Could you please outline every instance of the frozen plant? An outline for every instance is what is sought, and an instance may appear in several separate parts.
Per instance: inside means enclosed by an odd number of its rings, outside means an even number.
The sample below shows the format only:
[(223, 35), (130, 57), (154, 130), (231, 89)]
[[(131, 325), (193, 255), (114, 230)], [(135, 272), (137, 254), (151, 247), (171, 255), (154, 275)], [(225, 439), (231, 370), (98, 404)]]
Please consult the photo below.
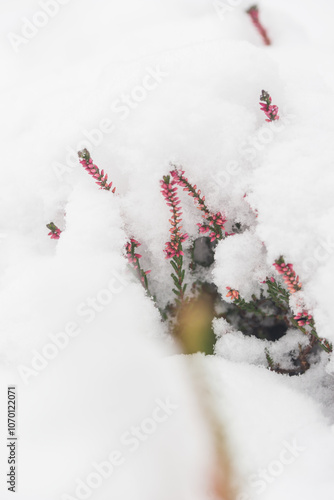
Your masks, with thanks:
[(261, 23), (259, 19), (259, 10), (257, 6), (258, 5), (253, 5), (246, 11), (250, 16), (253, 23), (255, 27), (261, 36), (265, 45), (271, 45), (271, 42), (269, 38), (265, 29)]
[(266, 122), (269, 122), (274, 121), (279, 119), (278, 112), (278, 107), (275, 105), (271, 105), (272, 99), (268, 92), (262, 90), (262, 93), (260, 97), (260, 101), (264, 101), (259, 103), (262, 111), (264, 111), (264, 112), (267, 117)]
[[(235, 233), (225, 231), (226, 219), (222, 212), (214, 212), (209, 209), (205, 197), (197, 186), (189, 181), (182, 168), (172, 165), (173, 170), (160, 181), (161, 191), (171, 214), (169, 221), (170, 225), (170, 240), (165, 243), (164, 252), (173, 269), (171, 275), (174, 285), (172, 291), (176, 296), (175, 303), (165, 305), (159, 310), (163, 319), (169, 321), (171, 332), (183, 342), (184, 352), (194, 352), (198, 349), (212, 354), (215, 341), (212, 325), (213, 318), (222, 317), (231, 324), (246, 335), (254, 335), (259, 338), (275, 341), (284, 335), (289, 328), (294, 327), (308, 337), (310, 343), (304, 348), (300, 347), (298, 360), (299, 365), (295, 371), (286, 371), (290, 374), (302, 373), (309, 368), (308, 356), (317, 344), (328, 353), (333, 351), (331, 344), (318, 336), (312, 314), (303, 308), (300, 312), (291, 310), (290, 301), (291, 295), (301, 291), (302, 286), (291, 263), (286, 263), (282, 256), (273, 264), (281, 279), (276, 279), (270, 275), (262, 284), (259, 297), (253, 295), (248, 303), (235, 288), (227, 287), (226, 299), (220, 296), (216, 285), (212, 281), (209, 273), (205, 274), (203, 267), (209, 268), (213, 261), (214, 250), (220, 240)], [(192, 260), (189, 267), (190, 273), (187, 279), (191, 289), (186, 296), (184, 251), (183, 244), (188, 238), (188, 234), (182, 231), (182, 214), (181, 201), (178, 195), (179, 187), (192, 198), (196, 207), (201, 213), (203, 221), (197, 224), (200, 236), (187, 251)], [(143, 256), (138, 252), (139, 242), (130, 235), (125, 250), (128, 261), (134, 268), (147, 293), (152, 297), (148, 289), (148, 271), (143, 271), (140, 260)], [(112, 183), (108, 183), (108, 176), (95, 165), (87, 149), (78, 152), (81, 164), (94, 179), (100, 188), (115, 193)], [(270, 94), (263, 90), (260, 99), (260, 105), (267, 118), (267, 122), (278, 120), (278, 107), (273, 105)], [(273, 359), (267, 350), (266, 355), (269, 367), (281, 373), (285, 373)], [(51, 239), (59, 239), (61, 231), (51, 222), (49, 226)], [(233, 231), (241, 232), (241, 225), (236, 220), (231, 226)], [(201, 258), (196, 257), (196, 244), (201, 239)], [(203, 256), (208, 249), (212, 254), (212, 259), (207, 265), (207, 260)], [(203, 266), (197, 272), (196, 264)]]
[(59, 239), (62, 231), (52, 222), (51, 222), (45, 226), (51, 231), (47, 234), (49, 235), (51, 239)]

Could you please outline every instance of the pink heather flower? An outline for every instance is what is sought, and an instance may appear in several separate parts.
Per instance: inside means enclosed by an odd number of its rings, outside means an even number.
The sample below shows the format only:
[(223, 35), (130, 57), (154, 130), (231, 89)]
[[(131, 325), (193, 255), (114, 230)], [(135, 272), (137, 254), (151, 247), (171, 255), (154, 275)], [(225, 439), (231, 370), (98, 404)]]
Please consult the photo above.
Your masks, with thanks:
[[(301, 290), (301, 283), (299, 282), (299, 278), (296, 274), (291, 263), (287, 264), (284, 261), (283, 257), (281, 257), (275, 261), (273, 265), (277, 271), (282, 277), (287, 286), (288, 289), (291, 294), (295, 293), (297, 291)], [(327, 352), (332, 352), (332, 345), (325, 339), (318, 337), (315, 328), (314, 320), (311, 314), (310, 314), (305, 309), (294, 316), (294, 319), (297, 323), (299, 327), (303, 327), (309, 324), (310, 328), (309, 333), (313, 336), (322, 348)]]
[(265, 45), (271, 45), (271, 42), (269, 38), (265, 29), (261, 23), (259, 19), (259, 11), (258, 6), (254, 5), (248, 9), (247, 12), (250, 16), (253, 23), (255, 27), (261, 36)]
[(260, 105), (261, 110), (264, 111), (264, 112), (267, 117), (266, 122), (269, 122), (274, 121), (279, 119), (278, 112), (278, 107), (275, 105), (271, 105), (272, 99), (268, 92), (262, 90), (262, 93), (260, 97), (260, 101), (264, 101), (259, 103)]
[(127, 242), (125, 246), (126, 254), (128, 261), (136, 270), (138, 275), (146, 290), (148, 290), (148, 286), (147, 275), (152, 271), (150, 270), (144, 271), (140, 265), (140, 258), (142, 258), (142, 254), (136, 253), (136, 248), (142, 245), (138, 241), (133, 238), (131, 238), (129, 242)]
[[(293, 317), (297, 323), (300, 328), (304, 328), (302, 333), (310, 333), (316, 340), (323, 349), (328, 353), (332, 352), (333, 349), (331, 344), (325, 339), (318, 336), (315, 328), (314, 319), (312, 315), (307, 312), (309, 311), (303, 310)], [(306, 331), (305, 326), (309, 326), (310, 330)]]
[(232, 287), (226, 287), (228, 291), (228, 294), (227, 292), (226, 297), (231, 297), (232, 300), (238, 300), (239, 298), (239, 292), (237, 290), (233, 289), (230, 288)]
[(298, 313), (294, 318), (297, 322), (299, 326), (310, 325), (312, 322), (313, 324), (313, 317), (305, 310), (303, 311)]
[(301, 289), (301, 283), (299, 282), (299, 278), (296, 274), (293, 268), (292, 264), (286, 264), (282, 257), (273, 264), (278, 273), (281, 275), (290, 293), (292, 294)]
[(181, 187), (192, 197), (197, 204), (197, 208), (202, 211), (204, 221), (202, 223), (198, 223), (199, 231), (202, 234), (206, 233), (210, 231), (209, 235), (211, 242), (217, 240), (224, 238), (228, 234), (222, 232), (225, 230), (224, 225), (226, 221), (225, 217), (219, 212), (215, 214), (209, 211), (205, 203), (205, 196), (201, 196), (201, 190), (197, 189), (197, 185), (192, 185), (184, 175), (184, 171), (175, 167), (175, 169), (170, 172), (174, 182)]
[(50, 232), (47, 234), (49, 235), (51, 239), (59, 239), (62, 231), (52, 222), (51, 222), (45, 226), (49, 229), (50, 229)]
[[(104, 173), (104, 169), (100, 172), (98, 167), (94, 164), (87, 149), (83, 149), (82, 151), (78, 152), (79, 159), (81, 164), (85, 169), (95, 180), (97, 185), (99, 185), (101, 189), (110, 190), (112, 186), (112, 182), (108, 183), (108, 175)], [(115, 187), (112, 189), (112, 193), (115, 193), (116, 188)]]

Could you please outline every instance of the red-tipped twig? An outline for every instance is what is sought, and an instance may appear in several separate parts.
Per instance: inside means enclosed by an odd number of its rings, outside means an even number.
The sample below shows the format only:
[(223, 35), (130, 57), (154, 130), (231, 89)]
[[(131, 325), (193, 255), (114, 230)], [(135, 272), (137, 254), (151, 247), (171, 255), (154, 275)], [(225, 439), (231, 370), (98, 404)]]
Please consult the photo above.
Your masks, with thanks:
[(166, 258), (171, 259), (171, 264), (175, 272), (171, 274), (176, 288), (173, 291), (181, 302), (183, 301), (186, 288), (187, 285), (183, 285), (185, 272), (183, 268), (183, 258), (184, 254), (182, 244), (188, 237), (188, 233), (181, 233), (182, 225), (180, 201), (176, 194), (177, 192), (176, 181), (171, 179), (169, 175), (168, 176), (164, 176), (162, 181), (160, 181), (162, 190), (161, 191), (164, 197), (172, 215), (169, 221), (171, 225), (171, 241), (166, 242), (165, 249)]
[(247, 12), (250, 16), (253, 23), (255, 27), (261, 36), (265, 45), (271, 45), (271, 41), (270, 40), (265, 29), (259, 19), (259, 11), (258, 6), (254, 5), (247, 10)]
[(210, 237), (211, 241), (220, 240), (227, 234), (223, 233), (226, 220), (222, 215), (221, 212), (214, 214), (207, 208), (205, 201), (205, 196), (201, 196), (201, 190), (197, 189), (197, 185), (192, 185), (184, 175), (184, 171), (176, 168), (170, 172), (176, 184), (183, 188), (194, 200), (199, 210), (201, 210), (203, 219), (204, 219), (203, 223), (198, 223), (199, 231), (201, 233), (206, 233), (210, 231)]
[(308, 313), (307, 311), (303, 310), (303, 311), (294, 316), (294, 317), (291, 321), (293, 325), (297, 327), (303, 334), (308, 335), (310, 334), (317, 342), (321, 347), (324, 350), (328, 353), (332, 352), (332, 347), (331, 343), (324, 338), (319, 337), (316, 331), (315, 324), (313, 316)]
[[(85, 169), (95, 180), (97, 185), (99, 185), (101, 189), (110, 190), (112, 186), (112, 182), (108, 183), (108, 175), (104, 173), (104, 170), (100, 171), (98, 167), (94, 164), (91, 158), (90, 154), (86, 148), (81, 151), (77, 153), (80, 159), (80, 163)], [(115, 187), (112, 189), (112, 193), (115, 193), (116, 188)]]
[(269, 122), (274, 121), (279, 119), (278, 112), (278, 107), (275, 105), (271, 105), (272, 99), (268, 92), (262, 90), (262, 93), (260, 97), (260, 101), (263, 101), (259, 103), (262, 111), (264, 111), (264, 112), (267, 117), (266, 122)]
[(148, 284), (147, 275), (151, 272), (150, 270), (146, 271), (143, 270), (140, 265), (140, 258), (143, 256), (136, 252), (137, 246), (138, 248), (141, 244), (136, 240), (132, 238), (126, 245), (126, 252), (129, 263), (133, 265), (136, 270), (139, 278), (147, 291), (148, 289)]
[(52, 222), (51, 222), (45, 226), (51, 231), (47, 234), (49, 235), (51, 239), (59, 239), (62, 231)]
[(246, 302), (242, 297), (241, 299), (239, 291), (230, 287), (226, 287), (227, 291), (226, 297), (230, 298), (231, 300), (235, 305), (249, 313), (252, 313), (263, 316), (263, 312), (259, 309), (256, 303), (256, 298), (253, 294), (252, 299), (252, 301), (248, 302)]

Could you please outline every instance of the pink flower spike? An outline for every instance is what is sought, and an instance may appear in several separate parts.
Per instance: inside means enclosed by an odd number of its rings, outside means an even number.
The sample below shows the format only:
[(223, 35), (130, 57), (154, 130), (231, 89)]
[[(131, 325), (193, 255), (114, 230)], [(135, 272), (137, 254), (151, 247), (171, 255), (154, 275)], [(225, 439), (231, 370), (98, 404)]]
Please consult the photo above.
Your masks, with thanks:
[[(108, 178), (108, 174), (104, 174), (104, 169), (100, 172), (97, 166), (93, 162), (87, 149), (84, 149), (78, 153), (80, 163), (91, 176), (96, 180), (96, 184), (99, 185), (101, 189), (111, 190), (112, 182), (108, 184), (107, 183)], [(115, 187), (112, 191), (112, 193), (115, 193)]]

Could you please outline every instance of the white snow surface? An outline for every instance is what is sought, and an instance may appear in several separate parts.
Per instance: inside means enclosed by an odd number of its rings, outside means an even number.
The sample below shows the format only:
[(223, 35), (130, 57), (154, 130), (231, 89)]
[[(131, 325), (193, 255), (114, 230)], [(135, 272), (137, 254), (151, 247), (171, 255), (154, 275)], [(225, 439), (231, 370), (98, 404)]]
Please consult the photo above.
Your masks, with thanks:
[[(190, 181), (203, 190), (209, 207), (248, 229), (219, 243), (212, 277), (223, 295), (227, 285), (239, 289), (245, 299), (259, 292), (259, 282), (275, 272), (271, 263), (281, 255), (292, 263), (303, 284), (302, 299), (314, 316), (319, 334), (334, 342), (334, 318), (332, 278), (334, 274), (333, 135), (334, 72), (331, 63), (334, 46), (332, 23), (334, 6), (329, 0), (259, 1), (262, 20), (274, 44), (265, 48), (245, 11), (251, 2), (196, 0), (58, 1), (2, 0), (0, 10), (2, 76), (1, 84), (0, 287), (0, 471), (0, 498), (13, 498), (4, 478), (8, 470), (6, 442), (7, 385), (17, 385), (18, 409), (18, 500), (48, 500), (76, 498), (75, 486), (95, 471), (93, 463), (102, 463), (117, 449), (123, 462), (85, 498), (135, 500), (209, 500), (208, 487), (213, 464), (213, 442), (196, 394), (189, 363), (201, 363), (226, 434), (240, 492), (238, 500), (331, 499), (334, 495), (334, 428), (333, 409), (334, 361), (324, 354), (305, 375), (291, 378), (267, 371), (264, 350), (268, 344), (273, 355), (284, 356), (303, 338), (294, 331), (276, 343), (247, 338), (218, 319), (214, 325), (218, 339), (215, 356), (182, 356), (170, 342), (156, 306), (128, 270), (123, 249), (129, 235), (142, 242), (143, 268), (151, 269), (150, 286), (162, 306), (171, 300), (170, 266), (162, 251), (169, 236), (169, 213), (160, 191), (159, 180), (168, 173), (170, 161), (183, 166)], [(116, 187), (116, 195), (98, 189), (77, 160), (76, 151), (87, 146), (95, 163), (106, 171)], [(184, 229), (194, 239), (201, 218), (189, 197), (182, 194)], [(262, 89), (268, 90), (279, 109), (280, 121), (267, 124), (257, 102)], [(148, 431), (133, 452), (122, 436), (145, 421)], [(51, 10), (44, 27), (31, 28), (31, 23), (47, 3)], [(63, 232), (59, 241), (48, 239), (46, 226), (52, 219)], [(172, 406), (165, 421), (152, 423), (152, 413), (162, 415), (168, 400)], [(29, 36), (15, 44), (9, 34)], [(40, 359), (43, 352), (49, 355), (47, 362)]]

